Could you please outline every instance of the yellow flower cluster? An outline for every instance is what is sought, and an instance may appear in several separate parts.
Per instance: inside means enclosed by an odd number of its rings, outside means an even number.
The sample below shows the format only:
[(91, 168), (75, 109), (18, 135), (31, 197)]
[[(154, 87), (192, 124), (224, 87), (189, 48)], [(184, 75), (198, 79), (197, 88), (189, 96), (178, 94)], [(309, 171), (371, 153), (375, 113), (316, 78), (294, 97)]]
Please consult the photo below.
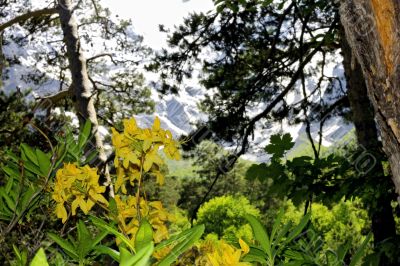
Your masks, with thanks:
[[(146, 202), (142, 183), (145, 176), (155, 176), (158, 184), (162, 185), (164, 182), (164, 176), (161, 172), (161, 167), (164, 163), (164, 161), (158, 152), (162, 150), (167, 158), (176, 160), (180, 160), (180, 154), (178, 148), (178, 143), (174, 140), (170, 131), (161, 129), (160, 120), (156, 117), (153, 126), (150, 128), (143, 129), (138, 126), (134, 118), (123, 121), (124, 129), (121, 133), (112, 128), (112, 142), (115, 149), (115, 158), (114, 162), (116, 170), (115, 193), (123, 193), (115, 197), (118, 213), (118, 223), (121, 231), (127, 235), (133, 240), (140, 224), (140, 219), (146, 218), (152, 226), (154, 231), (153, 239), (157, 243), (168, 238), (168, 231), (165, 223), (171, 220), (172, 216), (165, 211), (160, 201)], [(127, 187), (128, 181), (131, 188), (137, 189), (134, 197), (132, 191), (128, 191)]]
[[(173, 139), (170, 131), (161, 129), (160, 120), (156, 117), (152, 128), (143, 129), (138, 127), (135, 119), (123, 120), (124, 130), (121, 134), (112, 128), (112, 142), (115, 148), (115, 157), (116, 179), (114, 185), (116, 194), (115, 201), (118, 213), (112, 216), (118, 223), (119, 229), (133, 240), (139, 227), (141, 219), (146, 218), (152, 226), (154, 242), (158, 243), (168, 238), (168, 230), (166, 226), (166, 221), (171, 221), (172, 217), (163, 207), (160, 201), (147, 202), (143, 184), (145, 176), (156, 177), (157, 183), (163, 185), (164, 177), (160, 170), (164, 162), (158, 151), (162, 150), (167, 158), (177, 160), (181, 159), (177, 142)], [(79, 206), (86, 215), (96, 203), (104, 207), (110, 205), (102, 195), (105, 191), (105, 187), (99, 185), (97, 170), (87, 166), (79, 167), (75, 164), (66, 164), (57, 173), (52, 198), (56, 201), (57, 205), (55, 210), (57, 217), (61, 218), (64, 224), (68, 217), (65, 204), (69, 205), (73, 216)], [(128, 181), (131, 189), (136, 189), (136, 192), (127, 189)]]
[(168, 230), (165, 224), (166, 221), (171, 220), (171, 215), (166, 212), (162, 205), (161, 201), (147, 202), (142, 198), (140, 198), (140, 214), (138, 214), (137, 207), (137, 198), (134, 196), (127, 196), (123, 199), (118, 194), (115, 198), (116, 203), (118, 212), (118, 222), (120, 229), (123, 233), (127, 235), (133, 240), (139, 227), (139, 223), (138, 216), (146, 218), (153, 227), (154, 232), (153, 236), (155, 243), (158, 243), (165, 239), (169, 238)]
[(151, 172), (151, 175), (156, 176), (158, 182), (161, 186), (164, 182), (164, 177), (160, 171), (160, 166), (164, 164), (163, 160), (158, 153), (159, 149), (162, 149), (167, 158), (176, 160), (180, 160), (180, 154), (178, 148), (178, 143), (174, 140), (170, 131), (161, 129), (160, 125), (160, 121), (157, 116), (152, 127), (144, 129), (138, 127), (134, 118), (123, 121), (124, 126), (124, 130), (121, 134), (112, 128), (112, 141), (116, 154), (114, 162), (117, 169), (117, 179), (115, 183), (115, 189), (117, 193), (121, 189), (122, 193), (126, 194), (127, 192), (125, 184), (128, 180), (133, 187), (135, 181), (139, 181), (143, 173)]
[(66, 207), (65, 209), (65, 204), (70, 204), (72, 213), (75, 216), (78, 206), (86, 215), (97, 202), (108, 206), (108, 203), (101, 193), (105, 192), (105, 186), (100, 186), (98, 181), (99, 177), (97, 173), (97, 169), (88, 166), (78, 167), (76, 164), (66, 163), (63, 167), (57, 171), (52, 197), (56, 204), (55, 212), (58, 218), (61, 218), (63, 223), (65, 223), (68, 217)]
[(249, 247), (244, 241), (240, 239), (239, 242), (241, 249), (238, 249), (227, 243), (223, 240), (216, 241), (210, 240), (205, 240), (200, 247), (201, 253), (205, 255), (199, 257), (196, 265), (207, 266), (224, 266), (228, 265), (233, 266), (249, 266), (252, 264), (245, 262), (240, 262), (242, 256), (243, 256), (249, 252)]

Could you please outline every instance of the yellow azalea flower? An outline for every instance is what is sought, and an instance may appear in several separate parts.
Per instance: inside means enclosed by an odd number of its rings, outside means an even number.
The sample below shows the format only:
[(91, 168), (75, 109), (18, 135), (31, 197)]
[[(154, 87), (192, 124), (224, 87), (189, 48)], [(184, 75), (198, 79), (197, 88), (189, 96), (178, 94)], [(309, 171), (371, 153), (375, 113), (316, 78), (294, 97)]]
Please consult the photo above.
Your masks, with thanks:
[(143, 129), (138, 126), (134, 118), (123, 120), (124, 129), (121, 133), (112, 128), (112, 142), (115, 148), (115, 157), (114, 162), (117, 169), (115, 188), (116, 193), (121, 189), (123, 194), (127, 194), (125, 183), (129, 180), (133, 187), (135, 180), (141, 180), (143, 174), (148, 173), (156, 178), (158, 184), (162, 185), (164, 182), (164, 177), (159, 170), (164, 163), (163, 159), (159, 154), (159, 150), (163, 151), (167, 158), (177, 160), (181, 158), (178, 146), (178, 142), (174, 140), (170, 131), (162, 129), (160, 119), (156, 116), (153, 126), (150, 128)]
[[(152, 226), (154, 231), (153, 237), (156, 244), (163, 240), (168, 238), (168, 230), (165, 224), (168, 221), (172, 219), (171, 215), (167, 213), (163, 207), (161, 202), (157, 201), (153, 202), (147, 202), (142, 198), (140, 198), (140, 218), (146, 218)], [(138, 229), (140, 223), (137, 211), (137, 200), (136, 196), (129, 195), (123, 198), (118, 195), (114, 197), (116, 202), (118, 213), (118, 224), (122, 232), (127, 235), (133, 240), (135, 236)]]
[(107, 206), (108, 202), (101, 193), (105, 192), (105, 186), (100, 186), (98, 181), (99, 177), (97, 170), (88, 166), (78, 167), (76, 164), (66, 163), (63, 167), (57, 171), (56, 178), (52, 195), (52, 199), (57, 203), (55, 211), (58, 218), (62, 219), (62, 222), (65, 223), (67, 219), (67, 212), (65, 208), (65, 204), (69, 205), (70, 203), (72, 215), (76, 215), (76, 210), (78, 207), (86, 214), (90, 211), (97, 201), (98, 202)]
[[(197, 265), (206, 266), (248, 266), (252, 265), (246, 262), (241, 262), (241, 257), (246, 254), (245, 250), (247, 249), (243, 246), (242, 250), (234, 247), (230, 245), (223, 240), (206, 240), (200, 244), (200, 248), (201, 254), (197, 260)], [(239, 240), (239, 243), (243, 242), (241, 245), (245, 244), (243, 241)], [(246, 243), (247, 248), (248, 247)]]

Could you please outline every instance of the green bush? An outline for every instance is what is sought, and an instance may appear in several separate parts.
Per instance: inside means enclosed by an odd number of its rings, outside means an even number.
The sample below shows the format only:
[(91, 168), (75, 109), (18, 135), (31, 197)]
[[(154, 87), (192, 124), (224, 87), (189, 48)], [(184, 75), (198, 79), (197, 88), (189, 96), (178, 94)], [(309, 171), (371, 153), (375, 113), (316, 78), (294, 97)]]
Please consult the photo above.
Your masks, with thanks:
[[(331, 249), (337, 249), (339, 246), (348, 242), (350, 243), (350, 251), (353, 252), (359, 247), (365, 238), (369, 228), (369, 221), (367, 212), (362, 208), (360, 200), (346, 201), (342, 200), (331, 208), (319, 203), (312, 203), (311, 220), (313, 228), (316, 234), (321, 237), (324, 250)], [(285, 208), (284, 223), (290, 221), (295, 224), (299, 222), (303, 214), (302, 208), (296, 208), (291, 201), (287, 201)]]
[(212, 233), (217, 235), (219, 238), (232, 239), (242, 238), (248, 240), (252, 239), (252, 232), (250, 226), (245, 219), (245, 215), (251, 215), (259, 217), (259, 210), (251, 204), (248, 199), (242, 196), (224, 196), (218, 197), (212, 199), (203, 205), (199, 210), (197, 216), (197, 224), (204, 224), (206, 228), (205, 233), (208, 234)]

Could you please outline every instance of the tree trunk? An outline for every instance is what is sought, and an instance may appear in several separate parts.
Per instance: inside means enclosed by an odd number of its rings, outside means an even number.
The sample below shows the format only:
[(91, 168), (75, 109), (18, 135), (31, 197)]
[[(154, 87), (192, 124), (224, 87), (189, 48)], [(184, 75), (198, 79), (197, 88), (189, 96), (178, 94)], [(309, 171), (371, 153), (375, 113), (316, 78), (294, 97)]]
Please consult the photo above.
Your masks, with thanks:
[[(373, 154), (376, 158), (376, 162), (374, 166), (365, 176), (365, 183), (381, 189), (375, 193), (379, 197), (372, 199), (376, 204), (371, 204), (369, 210), (374, 238), (375, 247), (378, 247), (379, 243), (387, 239), (395, 240), (396, 236), (396, 229), (391, 202), (393, 199), (393, 194), (387, 192), (393, 185), (389, 177), (385, 177), (383, 166), (381, 160), (384, 156), (381, 151), (381, 144), (378, 138), (378, 134), (374, 117), (373, 107), (368, 97), (368, 91), (362, 71), (361, 67), (357, 60), (353, 55), (350, 47), (346, 39), (343, 28), (341, 31), (341, 40), (342, 54), (344, 59), (343, 62), (347, 84), (349, 102), (351, 107), (353, 120), (355, 126), (357, 138), (359, 144), (363, 150), (367, 150), (369, 154)], [(388, 266), (388, 258), (382, 257), (381, 262)]]
[(400, 61), (400, 39), (399, 35), (400, 31), (400, 2), (397, 0), (342, 0), (340, 7), (341, 20), (345, 29), (346, 37), (351, 47), (361, 66), (363, 74), (365, 78), (368, 90), (368, 94), (375, 110), (376, 118), (381, 134), (384, 150), (389, 160), (392, 173), (392, 177), (396, 188), (396, 192), (400, 195)]
[[(99, 158), (101, 162), (105, 162), (107, 160), (103, 145), (103, 141), (98, 131), (98, 123), (96, 111), (94, 105), (95, 96), (89, 79), (86, 64), (86, 60), (81, 50), (81, 46), (78, 34), (78, 27), (72, 11), (72, 5), (71, 0), (59, 0), (58, 9), (61, 25), (67, 50), (67, 54), (72, 80), (71, 92), (75, 106), (76, 112), (81, 126), (89, 119), (92, 125), (92, 132), (95, 141), (94, 145), (97, 149), (99, 153)], [(107, 169), (105, 170), (108, 183), (110, 182)], [(110, 192), (112, 195), (112, 188)]]

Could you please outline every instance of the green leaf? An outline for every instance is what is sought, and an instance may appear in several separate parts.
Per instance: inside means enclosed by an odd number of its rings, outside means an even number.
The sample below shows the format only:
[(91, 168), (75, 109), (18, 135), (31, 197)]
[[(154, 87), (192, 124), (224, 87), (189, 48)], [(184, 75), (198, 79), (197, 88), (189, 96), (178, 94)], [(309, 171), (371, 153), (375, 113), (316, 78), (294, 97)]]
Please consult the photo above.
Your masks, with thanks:
[(120, 254), (121, 254), (120, 259), (120, 266), (144, 266), (149, 265), (149, 262), (152, 254), (154, 250), (154, 245), (152, 241), (145, 246), (141, 249), (137, 251), (138, 252), (134, 255), (129, 253), (126, 249), (122, 248)]
[(351, 241), (347, 241), (346, 243), (339, 246), (337, 252), (335, 254), (337, 258), (338, 261), (344, 261), (346, 255), (351, 246)]
[(246, 178), (251, 180), (255, 180), (256, 179), (261, 180), (265, 179), (265, 178), (267, 174), (267, 165), (264, 163), (262, 163), (258, 165), (254, 164), (248, 168), (247, 172), (246, 173)]
[(130, 248), (132, 252), (135, 252), (135, 249), (130, 239), (129, 239), (122, 234), (116, 229), (111, 226), (104, 221), (99, 218), (91, 216), (90, 219), (93, 223), (95, 225), (107, 231), (112, 234), (113, 234), (123, 242)]
[(356, 252), (352, 258), (350, 263), (349, 266), (353, 266), (357, 265), (357, 264), (362, 258), (365, 255), (367, 246), (372, 237), (372, 235), (370, 232), (363, 242)]
[(89, 119), (87, 119), (84, 125), (82, 130), (79, 135), (78, 140), (78, 146), (81, 150), (84, 147), (91, 134), (91, 123)]
[(253, 234), (261, 246), (261, 247), (267, 254), (269, 258), (272, 258), (271, 244), (268, 235), (260, 221), (255, 217), (251, 215), (245, 215), (246, 220), (249, 222), (253, 230)]
[(20, 208), (23, 209), (30, 207), (27, 205), (32, 204), (34, 203), (32, 202), (30, 202), (32, 197), (37, 191), (42, 190), (39, 188), (40, 189), (36, 189), (32, 186), (29, 186), (24, 193), (21, 200)]
[(38, 161), (40, 170), (43, 176), (47, 176), (49, 173), (51, 165), (50, 158), (49, 156), (39, 149), (36, 149), (36, 154)]
[(93, 150), (90, 154), (86, 156), (84, 164), (89, 164), (98, 156), (98, 152), (97, 150)]
[(305, 228), (309, 221), (311, 217), (311, 213), (307, 213), (301, 220), (297, 226), (291, 231), (287, 239), (286, 238), (286, 242), (290, 242), (291, 241), (300, 234), (301, 234), (303, 229)]
[(8, 166), (5, 166), (2, 168), (5, 173), (10, 177), (13, 179), (19, 180), (20, 175), (19, 170), (12, 168)]
[(295, 144), (292, 140), (293, 140), (290, 134), (289, 135), (288, 133), (283, 135), (279, 134), (272, 135), (270, 139), (270, 144), (265, 147), (265, 151), (269, 154), (273, 155), (273, 159), (278, 159), (283, 157), (286, 152), (293, 148)]
[(120, 252), (117, 251), (109, 247), (103, 245), (99, 245), (94, 248), (94, 250), (101, 254), (108, 255), (114, 259), (115, 261), (120, 262)]
[(42, 176), (42, 173), (39, 167), (40, 166), (37, 166), (31, 162), (29, 161), (25, 161), (24, 164), (24, 168), (35, 174), (39, 176)]
[(15, 211), (15, 209), (16, 205), (14, 201), (8, 194), (4, 192), (3, 188), (0, 188), (0, 196), (2, 196), (5, 200), (7, 204), (7, 206), (10, 210)]
[(17, 155), (12, 152), (13, 151), (8, 150), (6, 153), (6, 155), (12, 159), (12, 162), (13, 160), (15, 164), (16, 163), (18, 164), (20, 160), (20, 159)]
[(168, 266), (175, 262), (178, 257), (189, 248), (199, 240), (204, 232), (205, 227), (203, 226), (205, 225), (198, 225), (181, 233), (180, 235), (183, 234), (184, 238), (178, 243), (174, 246), (170, 253), (163, 258), (159, 263), (158, 266)]
[(100, 243), (109, 233), (105, 230), (103, 231), (101, 231), (93, 240), (91, 245), (91, 249), (94, 249), (98, 243)]
[(23, 155), (25, 155), (28, 160), (33, 163), (37, 166), (39, 166), (39, 164), (38, 159), (34, 150), (28, 145), (24, 143), (22, 143), (21, 146), (21, 150)]
[(50, 238), (60, 246), (62, 247), (66, 254), (70, 256), (72, 259), (79, 260), (79, 257), (77, 252), (71, 243), (63, 239), (57, 235), (53, 233), (48, 233), (49, 238)]
[(48, 264), (46, 256), (43, 248), (40, 248), (39, 250), (34, 257), (30, 264), (30, 266), (47, 266), (50, 264)]
[(22, 261), (22, 256), (18, 248), (14, 244), (12, 245), (14, 252), (14, 253), (19, 261)]
[(110, 196), (109, 202), (109, 206), (108, 206), (111, 218), (112, 217), (117, 217), (118, 215), (118, 211), (115, 199), (111, 197)]
[(139, 250), (148, 245), (148, 243), (152, 242), (153, 238), (153, 232), (151, 224), (145, 219), (142, 219), (142, 220), (139, 227), (135, 237), (135, 246), (136, 250)]
[(6, 195), (7, 193), (8, 195), (11, 191), (11, 190), (14, 186), (14, 179), (10, 178), (7, 183), (5, 187), (4, 187)]
[(247, 254), (243, 257), (243, 261), (250, 262), (258, 262), (264, 265), (267, 263), (266, 256), (265, 252), (261, 249), (257, 247), (251, 246), (250, 245), (250, 250), (248, 254)]
[(281, 208), (278, 215), (275, 219), (274, 224), (272, 228), (271, 235), (271, 241), (273, 241), (276, 233), (279, 228), (281, 224), (281, 221), (283, 217), (284, 213), (284, 209), (282, 208)]
[(92, 241), (90, 233), (86, 226), (82, 220), (79, 220), (77, 228), (78, 234), (78, 247), (77, 251), (80, 258), (80, 260), (84, 259), (88, 254), (91, 250), (92, 245), (91, 243)]

